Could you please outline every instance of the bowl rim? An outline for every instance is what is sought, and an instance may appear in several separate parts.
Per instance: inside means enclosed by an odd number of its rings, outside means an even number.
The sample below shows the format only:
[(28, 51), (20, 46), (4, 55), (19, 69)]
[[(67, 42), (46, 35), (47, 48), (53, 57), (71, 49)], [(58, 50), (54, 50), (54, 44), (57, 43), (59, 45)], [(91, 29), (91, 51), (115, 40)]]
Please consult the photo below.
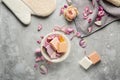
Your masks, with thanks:
[[(42, 39), (40, 49), (41, 49), (41, 53), (45, 59), (51, 62), (56, 63), (64, 61), (68, 56), (70, 53), (71, 46), (70, 41), (67, 37), (66, 35), (61, 32), (59, 32), (55, 31), (57, 32), (52, 32), (48, 34)], [(45, 53), (43, 49), (44, 42), (49, 35), (53, 35), (51, 34), (57, 34), (61, 35), (65, 38), (68, 43), (68, 47), (67, 51), (62, 57), (55, 59), (50, 59), (50, 57), (46, 54)]]

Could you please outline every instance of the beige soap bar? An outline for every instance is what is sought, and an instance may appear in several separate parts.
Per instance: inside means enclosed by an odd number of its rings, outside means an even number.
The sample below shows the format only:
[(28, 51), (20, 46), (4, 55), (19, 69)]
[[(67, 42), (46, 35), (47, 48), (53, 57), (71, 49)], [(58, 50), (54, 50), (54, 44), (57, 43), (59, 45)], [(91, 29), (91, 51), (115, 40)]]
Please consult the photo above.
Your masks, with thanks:
[(94, 52), (92, 53), (87, 57), (92, 61), (93, 64), (99, 63), (97, 62), (100, 62), (101, 59), (98, 53), (96, 52)]
[(120, 7), (120, 0), (106, 0), (116, 6)]
[(65, 42), (61, 42), (59, 43), (57, 52), (61, 53), (65, 53), (67, 50), (67, 46), (68, 48), (67, 43), (68, 42), (63, 41)]
[(57, 51), (58, 50), (58, 46), (60, 42), (56, 36), (50, 43), (53, 49)]

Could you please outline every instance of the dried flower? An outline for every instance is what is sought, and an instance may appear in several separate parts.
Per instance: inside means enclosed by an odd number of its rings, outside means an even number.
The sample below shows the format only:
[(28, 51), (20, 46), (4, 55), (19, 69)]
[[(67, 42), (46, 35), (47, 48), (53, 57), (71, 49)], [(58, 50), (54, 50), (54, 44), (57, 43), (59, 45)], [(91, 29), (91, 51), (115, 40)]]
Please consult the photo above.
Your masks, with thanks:
[(64, 17), (69, 21), (71, 21), (75, 19), (78, 14), (78, 12), (77, 8), (71, 5), (72, 6), (68, 6), (64, 11)]

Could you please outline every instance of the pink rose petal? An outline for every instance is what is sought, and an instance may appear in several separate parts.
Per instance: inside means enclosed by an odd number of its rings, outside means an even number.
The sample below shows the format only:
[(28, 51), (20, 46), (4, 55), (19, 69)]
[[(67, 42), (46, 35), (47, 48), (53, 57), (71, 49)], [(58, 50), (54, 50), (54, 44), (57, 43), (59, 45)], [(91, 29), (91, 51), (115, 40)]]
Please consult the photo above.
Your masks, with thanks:
[(76, 37), (80, 38), (81, 37), (81, 33), (80, 32), (76, 32)]
[(87, 47), (86, 46), (86, 43), (84, 39), (81, 39), (79, 43), (79, 45), (83, 48)]
[(92, 32), (93, 27), (88, 27), (88, 31), (89, 33)]
[(98, 11), (103, 11), (103, 7), (101, 6), (99, 6)]
[(103, 11), (99, 11), (98, 14), (98, 16), (102, 17), (103, 15), (104, 17), (105, 12)]
[(40, 44), (41, 42), (42, 41), (38, 40), (37, 43)]
[(38, 31), (40, 31), (42, 29), (42, 25), (40, 24), (38, 27)]
[(67, 28), (67, 31), (70, 33), (74, 32), (74, 29), (72, 28)]
[(91, 23), (92, 19), (88, 19), (88, 23)]
[(89, 14), (92, 14), (94, 12), (91, 10), (89, 10)]
[(69, 7), (65, 4), (64, 7), (65, 8)]
[(34, 66), (34, 67), (37, 71), (38, 65), (38, 63), (35, 63)]
[(102, 18), (101, 17), (97, 17), (96, 20), (97, 21), (101, 21)]
[(87, 5), (85, 8), (85, 12), (89, 12), (89, 7)]
[(42, 61), (45, 60), (45, 59), (42, 55), (41, 58)]
[(60, 10), (60, 14), (61, 16), (64, 12), (64, 8), (61, 8)]
[(85, 12), (83, 12), (83, 16), (85, 17), (89, 15)]
[(35, 51), (36, 54), (41, 52), (40, 48), (37, 48)]
[(45, 38), (43, 37), (45, 36), (40, 36), (41, 39)]
[(88, 17), (89, 16), (84, 16), (83, 19), (87, 19)]
[(57, 26), (55, 27), (54, 28), (55, 31), (60, 31), (61, 29), (61, 27), (59, 26)]
[(37, 62), (41, 61), (41, 59), (42, 58), (38, 57), (34, 60)]

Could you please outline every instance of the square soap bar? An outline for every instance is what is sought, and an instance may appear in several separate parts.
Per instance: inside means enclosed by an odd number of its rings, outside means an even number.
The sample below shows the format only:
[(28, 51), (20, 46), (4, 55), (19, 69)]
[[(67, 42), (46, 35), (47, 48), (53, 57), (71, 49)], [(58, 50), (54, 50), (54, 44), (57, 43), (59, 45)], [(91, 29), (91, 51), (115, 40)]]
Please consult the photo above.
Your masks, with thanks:
[(98, 63), (101, 59), (100, 58), (99, 54), (96, 52), (91, 53), (88, 57), (92, 62), (94, 64)]
[(51, 45), (54, 49), (54, 50), (58, 50), (58, 45), (60, 41), (59, 40), (56, 36), (50, 43)]
[(59, 43), (57, 52), (61, 53), (65, 53), (67, 50), (67, 42), (63, 41), (65, 42), (61, 42)]
[(83, 59), (79, 61), (79, 63), (83, 68), (87, 70), (92, 64), (92, 61), (89, 60), (88, 57), (84, 57)]

